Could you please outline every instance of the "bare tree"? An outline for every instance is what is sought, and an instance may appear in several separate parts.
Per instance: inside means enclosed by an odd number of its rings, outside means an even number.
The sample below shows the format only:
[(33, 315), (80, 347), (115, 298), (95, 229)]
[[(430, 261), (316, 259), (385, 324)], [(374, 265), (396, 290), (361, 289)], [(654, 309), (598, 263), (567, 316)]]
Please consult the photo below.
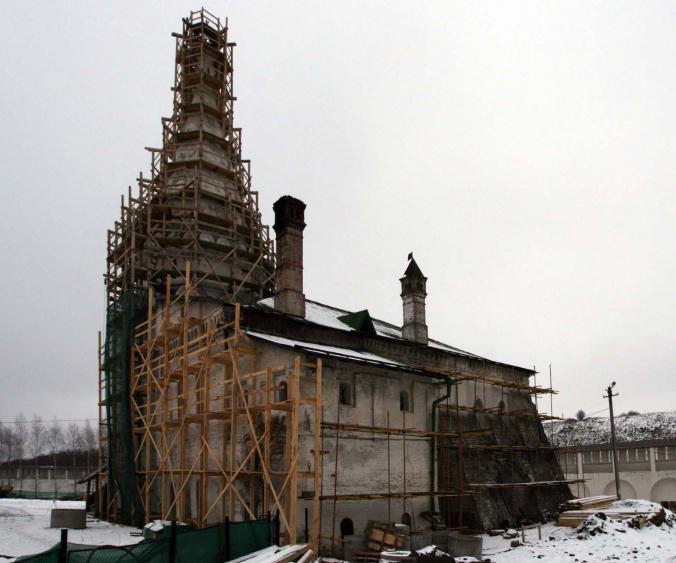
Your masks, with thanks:
[(96, 435), (91, 425), (89, 420), (87, 420), (84, 425), (82, 429), (82, 441), (84, 446), (86, 450), (87, 468), (88, 475), (91, 471), (91, 455), (94, 451), (96, 447), (97, 440)]
[(36, 464), (37, 462), (37, 457), (41, 455), (45, 447), (47, 435), (47, 430), (41, 418), (35, 413), (30, 424), (30, 432), (29, 451), (30, 455), (36, 458)]
[(35, 492), (37, 494), (38, 487), (39, 471), (38, 459), (44, 449), (47, 436), (47, 431), (41, 418), (36, 414), (34, 414), (30, 426), (30, 453), (33, 457), (34, 464)]
[[(0, 459), (4, 459), (6, 465), (5, 472), (6, 477), (10, 477), (10, 472), (11, 470), (9, 466), (14, 459), (15, 452), (15, 448), (17, 441), (16, 434), (12, 428), (6, 425), (2, 430), (2, 439), (4, 446), (4, 458), (0, 457)], [(12, 478), (16, 477), (15, 473)]]
[(27, 443), (27, 421), (23, 413), (19, 413), (15, 418), (15, 454), (19, 461), (19, 473), (20, 489), (23, 489), (23, 459)]
[(82, 445), (82, 437), (80, 429), (78, 425), (74, 423), (69, 424), (66, 431), (66, 438), (67, 448), (72, 452), (73, 467), (77, 466), (76, 465), (76, 458), (77, 452), (81, 449)]
[(0, 423), (0, 462), (4, 461), (4, 457), (7, 450), (7, 442), (8, 438), (7, 433), (7, 428)]
[(54, 469), (56, 470), (56, 454), (63, 446), (64, 438), (62, 429), (55, 416), (47, 431), (47, 446), (52, 457)]
[(9, 463), (13, 460), (16, 450), (16, 445), (17, 441), (16, 434), (13, 429), (9, 427), (5, 427), (3, 433), (3, 437), (4, 449), (5, 453), (4, 458), (5, 462)]

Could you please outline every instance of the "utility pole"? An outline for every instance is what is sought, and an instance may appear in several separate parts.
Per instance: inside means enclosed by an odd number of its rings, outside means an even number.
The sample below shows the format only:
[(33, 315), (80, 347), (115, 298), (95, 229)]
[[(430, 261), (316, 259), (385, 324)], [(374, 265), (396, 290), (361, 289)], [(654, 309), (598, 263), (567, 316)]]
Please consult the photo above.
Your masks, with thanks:
[(616, 494), (619, 499), (621, 499), (621, 495), (619, 475), (618, 458), (616, 443), (616, 438), (612, 399), (614, 396), (618, 396), (618, 393), (613, 394), (612, 389), (617, 383), (613, 381), (606, 389), (607, 394), (602, 398), (608, 398), (609, 404), (610, 423), (611, 429), (611, 444), (613, 456), (613, 464), (616, 490)]

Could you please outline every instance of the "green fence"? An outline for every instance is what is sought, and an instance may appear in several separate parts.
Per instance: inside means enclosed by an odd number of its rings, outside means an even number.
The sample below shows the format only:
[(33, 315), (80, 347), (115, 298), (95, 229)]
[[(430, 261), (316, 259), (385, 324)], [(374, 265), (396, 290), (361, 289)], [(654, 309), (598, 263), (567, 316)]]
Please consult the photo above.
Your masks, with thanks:
[(36, 492), (33, 490), (12, 490), (7, 496), (7, 498), (37, 499), (40, 500), (79, 500), (83, 498), (83, 494), (60, 492), (40, 491)]
[(46, 551), (33, 555), (20, 557), (16, 558), (17, 563), (18, 562), (45, 563), (60, 563), (60, 553), (61, 549), (59, 543), (57, 545)]
[(260, 520), (241, 522), (231, 522), (227, 528), (228, 532), (226, 539), (225, 552), (226, 560), (235, 559), (276, 543), (278, 543), (278, 528), (279, 524), (278, 520), (271, 521), (267, 519), (260, 519)]
[(67, 543), (67, 535), (62, 535), (62, 542), (48, 550), (39, 554), (17, 558), (19, 562), (45, 563), (222, 563), (279, 543), (279, 519), (265, 518), (246, 522), (229, 522), (201, 529), (192, 529), (188, 527), (172, 525), (170, 535), (164, 535), (158, 539), (146, 539), (139, 543), (125, 546), (90, 546)]

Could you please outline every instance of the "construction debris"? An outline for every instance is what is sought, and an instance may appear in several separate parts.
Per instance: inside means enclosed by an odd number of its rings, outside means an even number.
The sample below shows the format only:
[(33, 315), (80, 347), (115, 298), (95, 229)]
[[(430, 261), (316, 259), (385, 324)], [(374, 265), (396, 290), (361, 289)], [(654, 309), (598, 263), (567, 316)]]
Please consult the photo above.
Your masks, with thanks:
[[(599, 518), (602, 520), (622, 520), (633, 519), (640, 517), (646, 520), (658, 519), (658, 513), (662, 510), (659, 505), (645, 501), (631, 500), (620, 501), (612, 500), (608, 501), (604, 504), (599, 501), (595, 503), (590, 503), (588, 499), (600, 497), (590, 497), (586, 499), (578, 499), (581, 501), (587, 501), (586, 505), (595, 504), (596, 508), (590, 508), (574, 510), (570, 510), (560, 513), (558, 520), (559, 526), (572, 527), (576, 527), (591, 517)], [(606, 497), (610, 499), (616, 499), (616, 497)]]
[(369, 550), (379, 552), (388, 549), (398, 549), (404, 545), (406, 537), (406, 526), (389, 522), (375, 522), (371, 521), (367, 524), (366, 535), (368, 539), (368, 546)]
[(596, 508), (606, 508), (615, 501), (619, 500), (617, 496), (613, 495), (601, 495), (597, 496), (587, 497), (576, 499), (571, 499), (571, 500), (561, 504), (561, 511), (576, 510)]
[(293, 562), (300, 563), (308, 563), (314, 560), (314, 553), (307, 544), (294, 544), (281, 547), (274, 545), (239, 558), (230, 561), (229, 563), (289, 563)]

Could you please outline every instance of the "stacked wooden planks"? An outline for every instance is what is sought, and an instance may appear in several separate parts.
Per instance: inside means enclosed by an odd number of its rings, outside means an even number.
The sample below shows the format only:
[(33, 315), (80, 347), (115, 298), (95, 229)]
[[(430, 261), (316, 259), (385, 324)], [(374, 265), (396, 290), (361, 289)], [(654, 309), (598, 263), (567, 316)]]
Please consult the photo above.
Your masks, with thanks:
[(230, 561), (229, 563), (289, 563), (293, 562), (300, 563), (308, 563), (315, 560), (313, 552), (307, 544), (291, 545), (280, 547), (274, 545)]
[(618, 497), (613, 495), (600, 495), (598, 496), (586, 497), (577, 499), (573, 499), (561, 504), (560, 509), (562, 511), (591, 509), (596, 508), (600, 509), (609, 507), (614, 502), (618, 500)]
[(648, 518), (654, 516), (655, 512), (652, 510), (643, 510), (636, 508), (612, 508), (612, 504), (619, 498), (611, 495), (604, 495), (571, 500), (562, 504), (560, 513), (558, 519), (559, 526), (572, 527), (576, 527), (588, 517), (597, 513), (601, 512), (608, 518), (615, 520), (619, 520), (641, 516)]

